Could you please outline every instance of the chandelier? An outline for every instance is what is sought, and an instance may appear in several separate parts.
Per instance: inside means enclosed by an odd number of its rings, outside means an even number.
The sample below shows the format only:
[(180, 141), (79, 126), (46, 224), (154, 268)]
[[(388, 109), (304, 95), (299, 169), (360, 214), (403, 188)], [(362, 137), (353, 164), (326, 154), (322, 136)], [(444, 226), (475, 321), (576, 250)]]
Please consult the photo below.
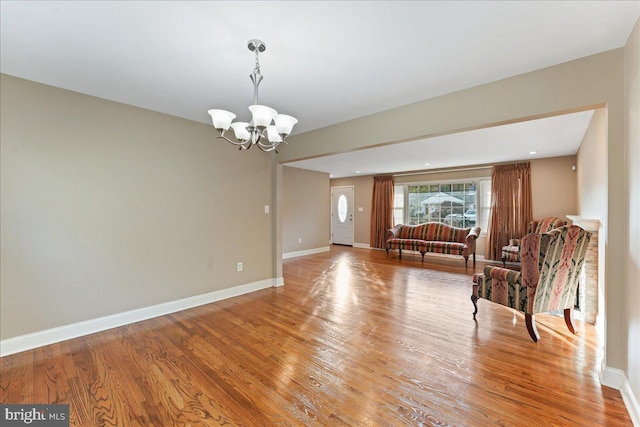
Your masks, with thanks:
[[(258, 87), (263, 78), (260, 72), (259, 53), (266, 51), (266, 45), (262, 40), (253, 39), (248, 42), (249, 50), (255, 52), (255, 67), (250, 77), (254, 87), (254, 103), (248, 107), (252, 115), (251, 122), (232, 122), (236, 115), (226, 110), (212, 109), (208, 111), (212, 118), (213, 124), (220, 135), (216, 138), (221, 138), (236, 146), (241, 150), (246, 150), (256, 145), (264, 152), (274, 151), (280, 143), (286, 143), (285, 138), (291, 133), (293, 126), (299, 121), (291, 116), (277, 113), (275, 109), (258, 104)], [(229, 127), (233, 129), (235, 140), (228, 138), (225, 134)]]

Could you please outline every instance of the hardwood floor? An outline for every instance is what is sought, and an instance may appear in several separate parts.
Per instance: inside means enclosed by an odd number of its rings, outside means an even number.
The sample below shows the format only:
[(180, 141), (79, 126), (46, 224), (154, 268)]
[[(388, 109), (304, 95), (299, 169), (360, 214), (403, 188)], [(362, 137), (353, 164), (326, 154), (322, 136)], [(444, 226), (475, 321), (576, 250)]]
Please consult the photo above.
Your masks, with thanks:
[(284, 261), (285, 286), (266, 290), (2, 358), (0, 362), (0, 403), (69, 403), (71, 426), (168, 426), (172, 425), (251, 426), (529, 426), (632, 426), (619, 392), (599, 385), (597, 373), (601, 359), (593, 327), (576, 320), (577, 335), (570, 335), (561, 316), (536, 315), (541, 341), (533, 343), (524, 326), (524, 316), (505, 307), (480, 299), (477, 321), (472, 319), (471, 275), (482, 270), (483, 262), (465, 269), (463, 259), (427, 256), (423, 266), (419, 256), (390, 254), (388, 260), (383, 252), (333, 246), (330, 252)]

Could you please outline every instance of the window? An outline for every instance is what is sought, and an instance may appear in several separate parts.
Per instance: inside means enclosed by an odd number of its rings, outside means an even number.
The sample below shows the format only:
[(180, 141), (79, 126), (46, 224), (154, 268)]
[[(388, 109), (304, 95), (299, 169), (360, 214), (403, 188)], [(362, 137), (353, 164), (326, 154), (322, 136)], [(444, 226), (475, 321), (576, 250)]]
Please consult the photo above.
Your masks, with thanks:
[(400, 224), (404, 223), (404, 185), (394, 185), (394, 200), (393, 213), (394, 225)]
[(399, 184), (394, 187), (395, 192), (394, 201), (394, 222), (413, 225), (428, 222), (440, 222), (458, 227), (466, 228), (478, 225), (485, 234), (487, 229), (490, 207), (490, 196), (491, 180), (486, 178), (475, 180), (455, 181), (439, 183), (423, 183)]
[(481, 228), (481, 233), (486, 233), (488, 230), (488, 225), (491, 209), (491, 179), (481, 179), (479, 182), (479, 207), (480, 207), (478, 224)]

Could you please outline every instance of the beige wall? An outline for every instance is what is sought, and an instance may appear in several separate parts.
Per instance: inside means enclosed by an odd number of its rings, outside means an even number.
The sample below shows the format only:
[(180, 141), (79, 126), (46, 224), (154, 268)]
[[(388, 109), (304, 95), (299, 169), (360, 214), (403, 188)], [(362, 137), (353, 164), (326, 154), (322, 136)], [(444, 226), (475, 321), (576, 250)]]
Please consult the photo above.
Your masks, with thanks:
[[(565, 219), (567, 214), (574, 214), (577, 208), (576, 199), (576, 174), (571, 168), (576, 162), (576, 156), (566, 156), (553, 158), (531, 160), (534, 219), (551, 215)], [(359, 206), (364, 206), (364, 212), (356, 212), (356, 221), (355, 242), (370, 244), (370, 209), (374, 179), (370, 176), (334, 179), (331, 180), (331, 186), (353, 185), (355, 190), (356, 206), (356, 211)], [(427, 182), (437, 182), (454, 180), (491, 177), (492, 169), (489, 165), (480, 167), (471, 167), (465, 170), (441, 171), (425, 173), (400, 174), (393, 179), (396, 184)], [(478, 255), (484, 255), (486, 237), (480, 237), (477, 246)], [(358, 200), (363, 201), (359, 205)]]
[(329, 175), (325, 173), (316, 172), (290, 167), (283, 167), (283, 200), (282, 204), (283, 222), (283, 254), (329, 247), (330, 238), (330, 198)]
[[(272, 164), (270, 156), (256, 150), (242, 152), (216, 138), (210, 126), (3, 75), (0, 80), (1, 242), (0, 310), (1, 340), (8, 338), (235, 286), (272, 278), (272, 219), (263, 209), (271, 203)], [(244, 272), (236, 273), (236, 262), (244, 262)]]
[(600, 220), (603, 224), (607, 223), (607, 122), (607, 109), (602, 109), (596, 110), (586, 131), (577, 156), (577, 175), (578, 179), (577, 198), (580, 215)]
[(533, 212), (533, 218), (536, 219), (553, 216), (566, 220), (566, 214), (575, 214), (577, 210), (577, 186), (576, 171), (572, 171), (572, 166), (576, 166), (576, 155), (559, 157), (531, 160), (531, 177)]
[[(350, 186), (354, 186), (354, 246), (362, 246), (366, 247), (370, 246), (370, 224), (373, 186), (373, 176), (364, 176), (348, 178), (332, 179), (330, 183), (331, 187)], [(358, 210), (362, 207), (362, 211)]]
[[(626, 306), (624, 323), (626, 336), (627, 375), (637, 403), (640, 403), (640, 166), (640, 21), (638, 19), (625, 47), (624, 69), (625, 77), (625, 153), (627, 174), (625, 178), (626, 198), (627, 202), (625, 227), (628, 233), (627, 237), (625, 295)], [(640, 413), (635, 414), (640, 417)], [(635, 421), (640, 422), (640, 418)]]
[(601, 224), (598, 233), (598, 313), (596, 321), (599, 336), (605, 336), (604, 326), (606, 309), (604, 304), (606, 295), (605, 286), (606, 250), (608, 215), (607, 202), (608, 198), (607, 177), (607, 110), (603, 108), (595, 111), (583, 138), (577, 157), (577, 199), (578, 205), (576, 213), (585, 218), (598, 220)]
[(608, 309), (605, 360), (606, 366), (622, 369), (626, 368), (626, 332), (624, 312), (626, 274), (625, 263), (627, 248), (627, 221), (625, 184), (624, 93), (624, 51), (620, 48), (513, 77), (433, 98), (291, 137), (288, 145), (278, 160), (284, 162), (333, 153), (337, 153), (440, 134), (460, 131), (489, 125), (606, 106), (608, 111), (607, 148), (608, 223), (606, 265), (607, 298)]

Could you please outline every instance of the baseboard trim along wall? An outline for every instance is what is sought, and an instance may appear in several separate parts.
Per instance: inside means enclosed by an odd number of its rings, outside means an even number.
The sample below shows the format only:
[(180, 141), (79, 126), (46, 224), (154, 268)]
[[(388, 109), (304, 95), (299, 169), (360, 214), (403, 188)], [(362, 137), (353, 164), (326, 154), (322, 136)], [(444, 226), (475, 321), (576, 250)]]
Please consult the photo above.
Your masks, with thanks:
[(282, 259), (286, 259), (303, 256), (326, 252), (330, 251), (330, 246), (325, 246), (327, 247), (323, 247), (305, 250), (285, 253), (283, 253), (282, 258)]
[(89, 320), (11, 338), (0, 341), (0, 357), (71, 339), (117, 327), (180, 311), (191, 308), (272, 287), (277, 287), (285, 285), (283, 277), (268, 279), (224, 289), (173, 301)]
[(361, 243), (354, 243), (353, 246), (354, 248), (371, 249), (371, 246), (369, 244)]
[(604, 367), (600, 374), (600, 380), (602, 385), (619, 390), (631, 419), (635, 427), (640, 427), (640, 403), (638, 399), (634, 394), (629, 382), (624, 372), (620, 369), (608, 367)]

